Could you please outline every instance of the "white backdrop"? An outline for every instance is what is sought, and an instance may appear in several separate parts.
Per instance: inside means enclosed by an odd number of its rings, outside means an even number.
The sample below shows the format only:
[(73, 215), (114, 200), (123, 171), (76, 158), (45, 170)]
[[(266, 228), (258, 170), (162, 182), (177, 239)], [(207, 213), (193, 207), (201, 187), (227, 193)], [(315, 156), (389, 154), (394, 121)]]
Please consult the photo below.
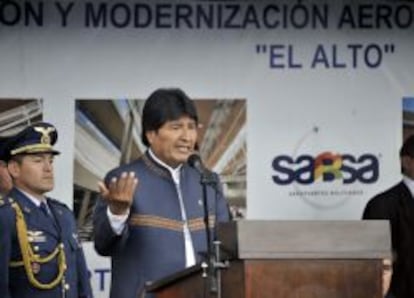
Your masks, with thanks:
[[(145, 98), (157, 87), (179, 86), (194, 98), (247, 98), (247, 141), (248, 145), (247, 217), (273, 219), (359, 219), (366, 201), (400, 179), (398, 153), (402, 137), (402, 98), (414, 96), (414, 5), (407, 2), (338, 0), (329, 5), (322, 1), (302, 1), (302, 7), (291, 1), (236, 1), (232, 2), (164, 1), (161, 7), (154, 1), (11, 1), (0, 6), (0, 98), (44, 98), (44, 119), (56, 124), (60, 135), (58, 147), (63, 153), (56, 163), (57, 185), (52, 195), (71, 205), (74, 144), (74, 99), (82, 98)], [(365, 174), (370, 178), (376, 170), (378, 177), (367, 183), (356, 180), (350, 184), (343, 183), (350, 175), (338, 167), (334, 181), (328, 175), (305, 184), (294, 182), (284, 185), (276, 184), (272, 178), (288, 179), (287, 173), (274, 168), (275, 157), (288, 156), (293, 162), (302, 156), (309, 156), (308, 161), (288, 164), (284, 161), (278, 165), (291, 173), (309, 165), (310, 170), (302, 174), (305, 180), (317, 169), (308, 162), (325, 152), (338, 155), (337, 160), (358, 172), (363, 166), (369, 168)], [(214, 20), (211, 26), (203, 25), (197, 28), (196, 13), (199, 8), (211, 9)], [(151, 22), (144, 28), (137, 28), (134, 22), (142, 25), (149, 10), (152, 14)], [(326, 22), (311, 22), (316, 11), (324, 14)], [(62, 23), (62, 15), (57, 5), (66, 12), (66, 27)], [(103, 293), (108, 289), (102, 290), (95, 284), (96, 293)], [(362, 155), (368, 155), (371, 159), (358, 161)], [(96, 26), (91, 25), (93, 14), (97, 20)], [(36, 21), (31, 15), (33, 10), (38, 12)], [(350, 156), (355, 160), (351, 162), (344, 155)], [(283, 26), (283, 17), (288, 19)]]

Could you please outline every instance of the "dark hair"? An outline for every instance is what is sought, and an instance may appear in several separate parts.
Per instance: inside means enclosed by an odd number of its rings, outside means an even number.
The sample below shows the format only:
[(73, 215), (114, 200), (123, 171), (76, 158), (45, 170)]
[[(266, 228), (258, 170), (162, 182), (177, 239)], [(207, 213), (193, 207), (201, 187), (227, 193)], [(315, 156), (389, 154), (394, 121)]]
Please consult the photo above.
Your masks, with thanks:
[(405, 140), (403, 145), (400, 150), (400, 157), (407, 156), (414, 157), (414, 135), (411, 135)]
[(183, 116), (187, 116), (198, 122), (197, 112), (193, 102), (182, 90), (177, 88), (169, 89), (165, 89), (161, 88), (154, 91), (147, 99), (144, 106), (142, 116), (142, 133), (141, 138), (143, 143), (147, 146), (150, 146), (146, 136), (146, 132), (151, 131), (156, 131), (168, 121), (176, 120)]

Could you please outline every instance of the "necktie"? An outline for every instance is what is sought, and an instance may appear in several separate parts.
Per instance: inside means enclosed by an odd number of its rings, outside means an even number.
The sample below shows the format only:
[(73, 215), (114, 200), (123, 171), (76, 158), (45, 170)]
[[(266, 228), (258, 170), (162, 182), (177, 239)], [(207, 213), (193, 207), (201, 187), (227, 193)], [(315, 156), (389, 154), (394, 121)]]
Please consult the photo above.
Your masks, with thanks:
[(45, 215), (47, 219), (51, 221), (54, 225), (58, 227), (58, 228), (60, 232), (60, 227), (59, 227), (51, 210), (48, 206), (46, 202), (41, 202), (40, 206), (39, 207), (44, 215)]
[(50, 217), (50, 214), (47, 206), (45, 202), (41, 202), (39, 209), (40, 207), (40, 209), (43, 213), (45, 215), (49, 217)]

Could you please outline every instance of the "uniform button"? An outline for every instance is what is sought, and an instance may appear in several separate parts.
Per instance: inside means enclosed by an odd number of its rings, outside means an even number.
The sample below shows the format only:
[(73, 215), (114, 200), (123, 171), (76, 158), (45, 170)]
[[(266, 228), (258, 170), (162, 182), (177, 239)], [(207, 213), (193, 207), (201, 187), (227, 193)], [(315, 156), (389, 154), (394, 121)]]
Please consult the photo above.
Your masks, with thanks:
[(64, 287), (64, 288), (67, 292), (70, 288), (70, 285), (69, 284), (65, 284)]
[(39, 251), (39, 246), (35, 246), (33, 247), (34, 251)]

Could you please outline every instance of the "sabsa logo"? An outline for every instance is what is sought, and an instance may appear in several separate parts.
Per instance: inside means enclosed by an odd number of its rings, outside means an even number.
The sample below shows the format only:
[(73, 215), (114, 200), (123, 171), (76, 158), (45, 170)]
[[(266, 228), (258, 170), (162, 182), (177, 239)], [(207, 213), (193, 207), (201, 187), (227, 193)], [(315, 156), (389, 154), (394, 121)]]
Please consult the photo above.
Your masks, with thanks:
[(327, 183), (342, 180), (342, 184), (350, 184), (358, 181), (365, 184), (371, 184), (377, 181), (379, 177), (379, 165), (378, 158), (372, 154), (366, 153), (358, 157), (350, 154), (335, 154), (331, 152), (323, 152), (315, 157), (304, 154), (295, 158), (288, 155), (280, 155), (275, 157), (272, 163), (272, 167), (275, 172), (272, 178), (275, 183), (281, 185), (288, 185), (294, 182), (301, 184), (311, 184), (319, 180)]

